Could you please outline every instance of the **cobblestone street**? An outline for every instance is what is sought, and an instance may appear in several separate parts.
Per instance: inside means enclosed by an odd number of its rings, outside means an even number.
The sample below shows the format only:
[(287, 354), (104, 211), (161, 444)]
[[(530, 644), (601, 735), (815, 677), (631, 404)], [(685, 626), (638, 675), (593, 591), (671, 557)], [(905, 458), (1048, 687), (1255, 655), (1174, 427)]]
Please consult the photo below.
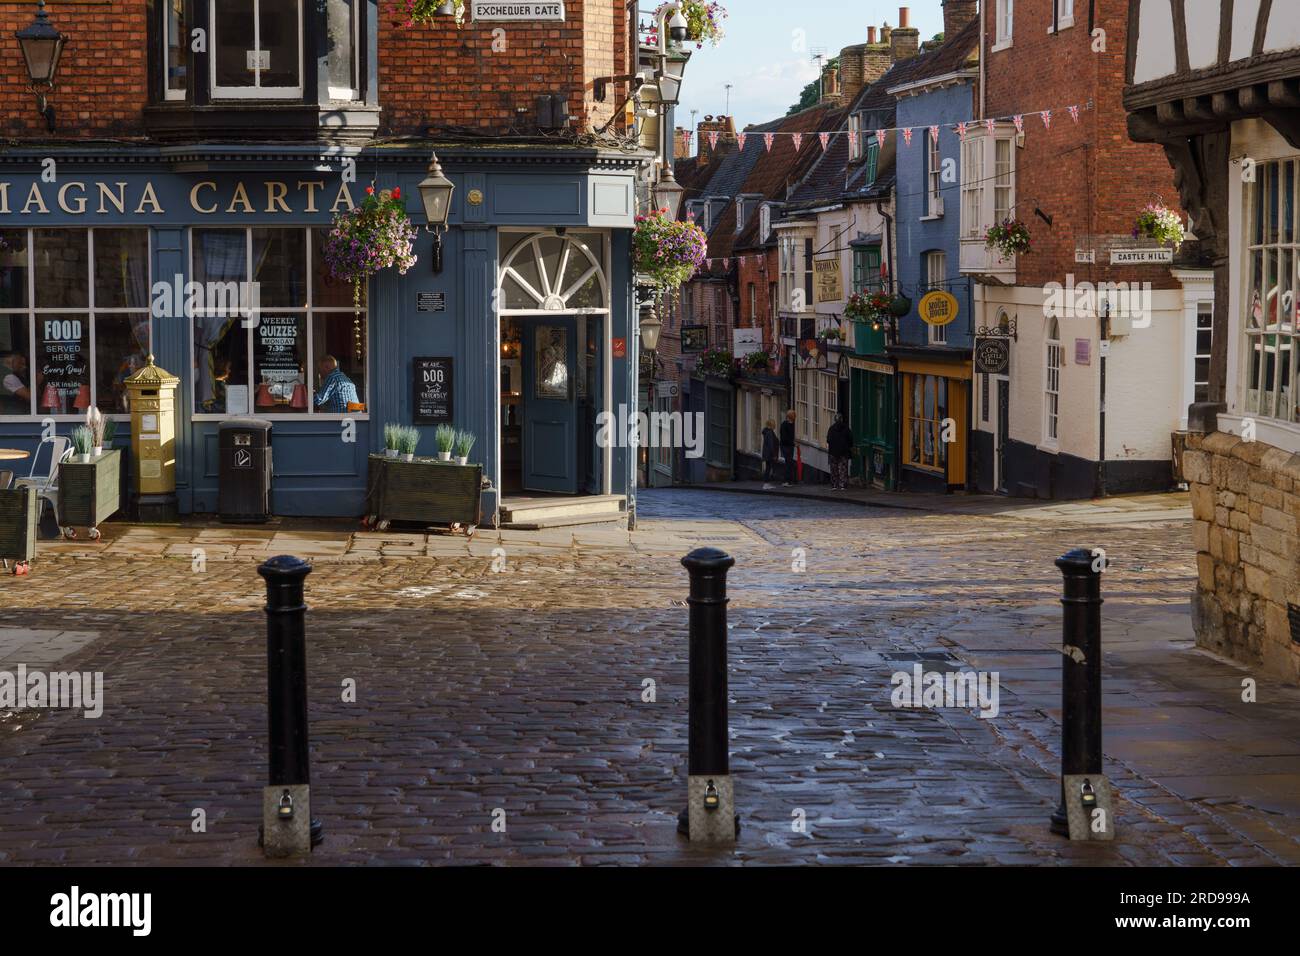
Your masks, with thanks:
[[(327, 834), (311, 863), (555, 863), (1263, 864), (1300, 862), (1300, 691), (1259, 678), (1258, 704), (1241, 702), (1243, 669), (1193, 648), (1187, 601), (1197, 573), (1185, 509), (1025, 507), (996, 514), (928, 513), (746, 494), (669, 490), (642, 493), (636, 533), (606, 527), (455, 538), (419, 534), (106, 525), (102, 542), (43, 542), (29, 578), (0, 578), (0, 666), (104, 672), (104, 715), (86, 720), (79, 711), (0, 712), (0, 863), (255, 863), (265, 766), (265, 592), (255, 564), (278, 552), (312, 558), (316, 568), (307, 580), (313, 807)], [(1105, 548), (1114, 566), (1103, 576), (1107, 771), (1119, 795), (1115, 842), (1072, 844), (1047, 832), (1059, 773), (1060, 576), (1052, 560), (1074, 546)], [(731, 552), (730, 665), (732, 767), (744, 829), (734, 853), (692, 849), (674, 830), (686, 790), (686, 577), (679, 558), (703, 543)], [(941, 670), (967, 665), (1001, 675), (1000, 713), (987, 721), (970, 709), (910, 710), (892, 707), (890, 675), (918, 663)], [(491, 831), (495, 809), (505, 810), (506, 833)], [(356, 680), (356, 703), (341, 700), (346, 679)], [(191, 829), (193, 810), (206, 813), (206, 833)], [(791, 829), (798, 810), (806, 812), (806, 833)], [(655, 701), (643, 701), (644, 681), (654, 681)]]

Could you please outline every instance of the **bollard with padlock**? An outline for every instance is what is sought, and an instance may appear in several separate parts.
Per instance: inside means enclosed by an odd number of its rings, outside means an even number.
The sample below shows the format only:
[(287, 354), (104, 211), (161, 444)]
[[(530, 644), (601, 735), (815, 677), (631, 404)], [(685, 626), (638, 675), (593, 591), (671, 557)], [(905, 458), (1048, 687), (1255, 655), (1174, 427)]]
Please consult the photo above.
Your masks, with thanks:
[(1094, 552), (1078, 548), (1055, 560), (1063, 575), (1062, 718), (1062, 782), (1060, 803), (1050, 819), (1052, 832), (1075, 839), (1110, 839), (1114, 833), (1109, 783), (1103, 775), (1101, 653), (1101, 567)]
[(696, 549), (681, 560), (690, 575), (689, 609), (689, 652), (688, 807), (679, 815), (678, 830), (695, 843), (734, 844), (741, 825), (736, 811), (734, 787), (729, 768), (727, 697), (726, 612), (726, 574), (736, 561), (718, 548)]
[(322, 825), (310, 816), (310, 771), (306, 674), (304, 580), (311, 570), (310, 564), (293, 556), (276, 556), (257, 568), (267, 585), (268, 716), (269, 746), (268, 785), (263, 788), (263, 823), (259, 830), (259, 844), (268, 858), (305, 856), (324, 839)]

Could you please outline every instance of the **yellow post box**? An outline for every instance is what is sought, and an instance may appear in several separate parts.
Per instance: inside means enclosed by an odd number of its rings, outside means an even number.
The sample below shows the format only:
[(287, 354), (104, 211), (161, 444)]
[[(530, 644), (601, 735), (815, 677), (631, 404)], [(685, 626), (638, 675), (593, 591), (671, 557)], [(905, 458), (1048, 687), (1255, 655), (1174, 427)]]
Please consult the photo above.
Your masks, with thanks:
[(180, 379), (154, 364), (154, 357), (149, 354), (146, 365), (126, 380), (131, 418), (131, 443), (136, 502), (136, 519), (142, 522), (166, 523), (178, 520), (175, 471), (175, 395)]

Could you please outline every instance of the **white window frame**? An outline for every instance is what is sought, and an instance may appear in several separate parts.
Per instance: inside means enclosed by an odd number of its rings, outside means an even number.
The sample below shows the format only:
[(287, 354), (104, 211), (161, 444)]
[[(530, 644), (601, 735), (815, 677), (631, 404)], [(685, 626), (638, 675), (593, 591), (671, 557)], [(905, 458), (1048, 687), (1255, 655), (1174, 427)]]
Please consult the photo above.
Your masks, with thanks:
[[(1300, 156), (1288, 156), (1257, 162), (1254, 182), (1244, 188), (1245, 218), (1241, 321), (1242, 376), (1239, 384), (1243, 415), (1293, 429), (1300, 425), (1300, 311), (1295, 302), (1300, 290), (1300, 222), (1283, 223), (1280, 213), (1285, 206), (1286, 173), (1289, 165), (1293, 191), (1300, 186)], [(1272, 203), (1265, 194), (1262, 208), (1276, 207), (1280, 214), (1273, 234), (1268, 223), (1263, 226), (1263, 240), (1257, 243), (1257, 197), (1275, 181), (1279, 197)], [(1261, 317), (1254, 318), (1254, 280), (1256, 258), (1260, 263)], [(1263, 384), (1270, 377), (1273, 386), (1266, 391), (1251, 388), (1253, 383)], [(1288, 374), (1280, 374), (1283, 351), (1287, 353)], [(1284, 269), (1290, 273), (1286, 281), (1279, 277)], [(1289, 227), (1292, 233), (1288, 240), (1284, 231)], [(1271, 354), (1272, 370), (1268, 371)], [(1300, 217), (1293, 208), (1293, 217)]]
[[(927, 286), (929, 290), (946, 290), (947, 284), (947, 261), (946, 252), (941, 249), (925, 253)], [(947, 343), (947, 326), (938, 326), (927, 323), (928, 335), (928, 342), (932, 345), (942, 345)]]
[[(95, 264), (94, 237), (96, 227), (74, 226), (53, 226), (19, 227), (26, 243), (26, 269), (27, 303), (25, 307), (0, 310), (6, 316), (25, 316), (28, 323), (28, 346), (27, 353), (30, 399), (28, 408), (36, 411), (25, 415), (0, 415), (0, 421), (31, 422), (49, 418), (56, 422), (84, 422), (86, 413), (56, 414), (40, 412), (35, 378), (37, 338), (37, 322), (42, 316), (71, 315), (83, 316), (88, 324), (85, 340), (89, 358), (87, 382), (91, 392), (91, 405), (98, 408), (97, 380), (98, 364), (96, 326), (98, 316), (150, 314), (147, 355), (153, 352), (152, 285), (152, 256), (154, 249), (153, 229), (122, 224), (100, 227), (105, 230), (142, 229), (147, 233), (149, 253), (146, 269), (146, 287), (149, 291), (149, 303), (142, 307), (98, 307), (95, 302), (94, 268)], [(36, 307), (36, 295), (34, 229), (83, 232), (87, 233), (87, 305), (83, 307)], [(121, 421), (130, 421), (130, 413), (105, 413), (105, 417)]]
[(848, 119), (848, 162), (857, 162), (862, 156), (862, 119), (861, 114), (851, 113)]
[(1054, 7), (1056, 19), (1054, 24), (1049, 24), (1048, 33), (1054, 33), (1072, 27), (1074, 23), (1074, 0), (1048, 0), (1055, 3)]
[(940, 218), (943, 214), (941, 206), (942, 200), (942, 156), (938, 138), (931, 135), (927, 129), (925, 136), (927, 144), (926, 154), (926, 215), (921, 218), (931, 219)]
[[(1203, 359), (1208, 363), (1212, 362), (1214, 300), (1201, 300), (1196, 303), (1194, 318), (1195, 323), (1191, 329), (1192, 341), (1193, 364), (1190, 373), (1193, 385), (1193, 402), (1208, 401), (1209, 379), (1201, 380), (1196, 377), (1197, 363)], [(1210, 340), (1210, 349), (1204, 352), (1199, 349), (1200, 332), (1207, 332)], [(1207, 390), (1206, 397), (1197, 396), (1197, 390), (1203, 387)]]
[[(982, 240), (988, 229), (1001, 221), (999, 215), (1014, 218), (1017, 201), (1017, 156), (1014, 125), (1000, 122), (991, 135), (982, 125), (980, 133), (968, 135), (962, 147), (962, 202), (960, 234), (963, 240)], [(998, 148), (1000, 143), (1006, 143), (1006, 168), (1000, 171), (998, 165)], [(1000, 194), (1005, 196), (1005, 209), (999, 203)]]
[(766, 242), (771, 233), (771, 220), (772, 208), (770, 204), (764, 203), (760, 208), (760, 242)]
[(1054, 449), (1059, 448), (1059, 436), (1061, 373), (1063, 357), (1058, 318), (1048, 318), (1045, 332), (1044, 371), (1044, 406), (1043, 443), (1047, 448)]
[[(303, 0), (293, 0), (297, 9), (297, 27), (298, 85), (294, 87), (261, 87), (261, 69), (256, 71), (255, 86), (221, 87), (216, 81), (217, 51), (220, 40), (217, 0), (209, 0), (210, 51), (207, 57), (209, 62), (209, 78), (211, 95), (214, 100), (285, 99), (301, 98), (303, 94), (304, 59), (303, 54)], [(265, 0), (254, 0), (253, 16), (254, 20), (254, 49), (261, 50), (259, 5)]]
[(990, 51), (994, 52), (1011, 47), (1013, 42), (1014, 6), (1014, 0), (996, 0), (995, 17), (994, 44)]
[(362, 23), (364, 10), (359, 9), (359, 0), (345, 0), (351, 11), (352, 33), (352, 55), (351, 72), (352, 86), (346, 89), (330, 86), (327, 91), (332, 102), (355, 102), (360, 98), (361, 82), (360, 78)]

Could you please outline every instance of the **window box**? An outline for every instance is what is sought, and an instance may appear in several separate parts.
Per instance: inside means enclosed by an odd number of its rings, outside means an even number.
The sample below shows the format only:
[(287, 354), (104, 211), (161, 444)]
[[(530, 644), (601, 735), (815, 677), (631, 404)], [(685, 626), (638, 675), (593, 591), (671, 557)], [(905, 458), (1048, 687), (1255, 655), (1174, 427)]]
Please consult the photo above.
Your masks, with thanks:
[(99, 538), (98, 525), (120, 510), (121, 467), (122, 455), (120, 449), (107, 449), (98, 457), (89, 462), (66, 461), (59, 466), (58, 515), (66, 537), (73, 538), (77, 527), (90, 528), (90, 538)]
[(368, 489), (365, 510), (367, 525), (383, 530), (392, 520), (461, 529), (470, 537), (481, 522), (482, 465), (477, 464), (464, 466), (429, 458), (417, 458), (408, 462), (373, 454), (369, 456)]

